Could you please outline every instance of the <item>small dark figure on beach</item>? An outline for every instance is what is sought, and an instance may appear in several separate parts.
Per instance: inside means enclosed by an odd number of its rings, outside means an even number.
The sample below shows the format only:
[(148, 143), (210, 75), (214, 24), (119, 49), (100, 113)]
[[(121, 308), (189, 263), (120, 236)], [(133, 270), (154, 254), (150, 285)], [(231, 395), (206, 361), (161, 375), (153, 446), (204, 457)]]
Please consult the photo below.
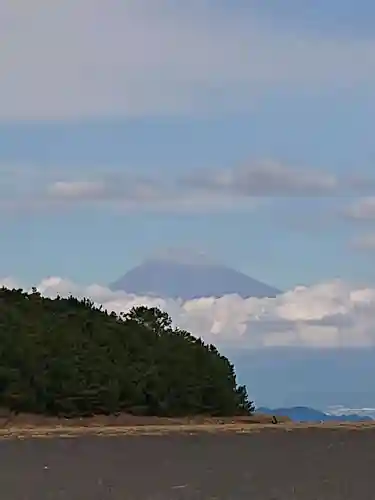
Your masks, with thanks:
[(272, 419), (272, 423), (275, 424), (279, 423), (278, 422), (277, 419), (275, 415), (273, 415)]

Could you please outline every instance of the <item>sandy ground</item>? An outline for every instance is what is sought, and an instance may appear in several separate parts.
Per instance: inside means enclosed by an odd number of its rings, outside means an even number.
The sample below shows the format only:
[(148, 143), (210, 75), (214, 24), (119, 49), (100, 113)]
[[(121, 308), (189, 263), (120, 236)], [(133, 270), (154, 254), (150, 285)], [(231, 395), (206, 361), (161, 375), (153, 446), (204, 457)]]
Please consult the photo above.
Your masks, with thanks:
[(281, 426), (254, 428), (249, 432), (201, 432), (156, 432), (152, 435), (137, 434), (133, 428), (132, 435), (102, 436), (81, 433), (80, 437), (53, 437), (49, 439), (24, 437), (15, 438), (16, 430), (0, 441), (0, 478), (1, 498), (8, 500), (165, 500), (173, 499), (264, 500), (375, 500), (375, 426), (322, 426)]

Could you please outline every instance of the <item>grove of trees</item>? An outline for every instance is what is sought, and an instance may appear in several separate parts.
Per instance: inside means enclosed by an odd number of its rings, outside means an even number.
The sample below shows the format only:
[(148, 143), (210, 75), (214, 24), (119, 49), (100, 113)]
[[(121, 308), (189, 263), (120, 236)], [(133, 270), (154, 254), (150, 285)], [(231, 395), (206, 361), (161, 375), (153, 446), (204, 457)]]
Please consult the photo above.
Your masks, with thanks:
[(238, 386), (233, 365), (212, 345), (208, 345), (188, 332), (172, 327), (171, 317), (157, 308), (138, 307), (125, 314), (107, 313), (87, 299), (79, 300), (73, 297), (51, 299), (43, 297), (35, 289), (30, 293), (2, 288), (0, 292), (0, 407), (13, 411), (72, 417), (125, 412), (138, 415), (183, 416), (201, 415), (224, 416), (251, 414), (255, 408), (248, 398), (246, 386)]

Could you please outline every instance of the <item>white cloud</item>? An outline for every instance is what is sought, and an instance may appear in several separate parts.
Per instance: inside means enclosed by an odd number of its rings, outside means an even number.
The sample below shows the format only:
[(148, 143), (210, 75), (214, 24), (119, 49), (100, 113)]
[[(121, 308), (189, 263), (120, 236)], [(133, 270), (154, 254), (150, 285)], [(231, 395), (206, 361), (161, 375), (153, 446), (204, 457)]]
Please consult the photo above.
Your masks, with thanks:
[(365, 197), (367, 198), (362, 198), (358, 200), (347, 209), (345, 213), (348, 217), (359, 220), (370, 221), (372, 220), (375, 221), (375, 197)]
[(362, 250), (374, 251), (375, 249), (375, 233), (369, 233), (361, 236), (355, 239), (353, 243), (353, 247), (357, 249)]
[[(375, 223), (375, 197), (367, 197), (358, 199), (350, 206), (344, 210), (344, 215), (350, 219), (359, 223), (370, 225)], [(371, 231), (352, 239), (352, 247), (358, 250), (373, 251), (375, 250), (375, 232)]]
[(348, 415), (360, 415), (363, 417), (369, 417), (375, 420), (375, 408), (371, 407), (367, 408), (368, 407), (362, 408), (354, 408), (348, 407), (341, 405), (335, 405), (327, 408), (326, 413), (337, 416)]
[[(113, 292), (107, 288), (99, 285), (84, 286), (56, 277), (50, 277), (42, 281), (37, 287), (43, 295), (53, 297), (57, 294), (64, 296), (71, 294), (78, 297), (88, 297), (109, 311), (124, 312), (137, 305), (157, 306), (171, 314), (175, 324), (220, 346), (228, 346), (240, 348), (262, 348), (280, 346), (319, 347), (328, 348), (370, 346), (375, 346), (375, 289), (367, 288), (355, 288), (341, 281), (333, 281), (308, 287), (300, 286), (281, 295), (274, 299), (243, 299), (235, 295), (218, 298), (203, 298), (184, 302), (170, 299), (153, 297), (139, 297), (121, 292)], [(14, 279), (0, 280), (0, 284), (10, 287), (17, 287)]]
[(62, 167), (51, 167), (48, 171), (40, 170), (36, 167), (8, 169), (0, 167), (0, 181), (3, 180), (3, 189), (0, 189), (0, 206), (9, 212), (20, 210), (64, 209), (79, 206), (100, 204), (124, 211), (147, 210), (195, 212), (251, 210), (268, 202), (267, 198), (282, 196), (332, 196), (341, 184), (334, 174), (315, 170), (291, 167), (270, 161), (262, 162), (248, 162), (245, 167), (234, 167), (226, 169), (208, 169), (193, 170), (186, 174), (178, 172), (174, 174), (146, 176), (137, 175), (129, 169), (119, 169), (110, 171), (103, 167), (84, 172), (65, 172)]
[(255, 14), (252, 8), (227, 10), (202, 1), (172, 2), (165, 0), (131, 0), (96, 2), (89, 0), (66, 0), (60, 3), (35, 0), (30, 4), (12, 0), (2, 0), (0, 14), (0, 70), (1, 76), (0, 119), (48, 119), (122, 115), (137, 115), (217, 112), (251, 107), (263, 92), (271, 88), (314, 91), (322, 89), (350, 88), (364, 84), (370, 89), (375, 79), (375, 41), (370, 39), (338, 39), (284, 28), (278, 19), (268, 20)]
[[(137, 174), (136, 170), (126, 167), (109, 170), (103, 166), (98, 165), (91, 169), (71, 171), (72, 169), (49, 165), (49, 168), (34, 166), (0, 166), (0, 208), (9, 215), (16, 211), (34, 211), (75, 209), (84, 205), (106, 207), (125, 212), (141, 211), (178, 212), (209, 212), (248, 211), (268, 203), (278, 197), (303, 197), (330, 198), (341, 195), (357, 195), (358, 182), (333, 173), (314, 168), (294, 167), (270, 160), (250, 161), (242, 165), (225, 168), (197, 169), (182, 172), (177, 169), (175, 173), (160, 172), (142, 176)], [(375, 198), (362, 198), (343, 212), (348, 217), (354, 219), (375, 219)]]
[(34, 174), (30, 174), (30, 170), (18, 168), (17, 172), (0, 171), (0, 208), (9, 215), (14, 212), (23, 211), (31, 212), (35, 211), (75, 209), (84, 205), (92, 207), (98, 206), (111, 208), (122, 212), (145, 211), (176, 212), (198, 212), (252, 210), (264, 201), (247, 196), (240, 197), (234, 193), (225, 193), (212, 191), (185, 185), (178, 180), (178, 175), (161, 175), (150, 177), (141, 177), (126, 169), (108, 172), (104, 168), (78, 176), (73, 173), (64, 174), (62, 168), (56, 169), (51, 168), (45, 176), (36, 168), (32, 169)]
[(76, 199), (97, 198), (101, 197), (105, 190), (105, 186), (102, 182), (96, 181), (57, 181), (47, 186), (47, 194), (53, 198), (62, 199)]
[(186, 183), (214, 192), (230, 193), (245, 196), (276, 196), (333, 195), (340, 181), (332, 174), (316, 170), (311, 170), (303, 168), (294, 168), (272, 161), (254, 162), (235, 169), (217, 169), (196, 171), (186, 179)]
[[(341, 210), (341, 215), (342, 215), (353, 222), (361, 226), (365, 226), (367, 229), (365, 233), (358, 236), (353, 236), (350, 243), (353, 249), (367, 251), (375, 251), (375, 233), (371, 228), (375, 222), (375, 196), (369, 196), (356, 199), (351, 205), (350, 205)], [(373, 181), (369, 183), (371, 188), (375, 187)], [(367, 230), (370, 226), (370, 231)]]
[(69, 204), (77, 202), (116, 202), (125, 204), (138, 203), (159, 202), (163, 200), (165, 196), (166, 186), (162, 186), (157, 180), (152, 181), (147, 179), (136, 179), (132, 176), (124, 174), (115, 173), (112, 175), (102, 175), (95, 179), (75, 180), (64, 180), (54, 181), (46, 185), (43, 193), (46, 197), (44, 201), (47, 203), (65, 203)]

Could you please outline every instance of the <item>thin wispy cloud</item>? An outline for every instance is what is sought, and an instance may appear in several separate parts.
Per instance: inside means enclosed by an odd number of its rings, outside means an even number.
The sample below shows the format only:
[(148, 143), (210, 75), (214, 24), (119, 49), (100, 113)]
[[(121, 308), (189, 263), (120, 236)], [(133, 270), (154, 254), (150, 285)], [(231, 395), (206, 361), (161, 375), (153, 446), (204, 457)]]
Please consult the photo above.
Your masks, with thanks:
[(252, 210), (263, 200), (245, 197), (239, 199), (229, 193), (203, 192), (199, 189), (180, 185), (177, 179), (164, 176), (145, 177), (134, 175), (131, 171), (125, 172), (120, 171), (108, 173), (108, 171), (99, 172), (94, 175), (71, 175), (56, 171), (45, 179), (39, 174), (38, 169), (34, 169), (35, 177), (27, 173), (23, 179), (20, 175), (7, 177), (7, 184), (0, 188), (0, 205), (10, 217), (13, 213), (28, 212), (78, 210), (84, 207), (96, 207), (102, 209), (114, 209), (122, 212), (147, 211), (158, 211), (171, 213), (182, 212), (199, 212), (245, 210)]
[(353, 248), (364, 251), (375, 252), (375, 231), (373, 232), (364, 234), (354, 239), (352, 243)]
[(349, 218), (360, 221), (375, 221), (375, 196), (373, 197), (369, 197), (361, 198), (353, 203), (346, 209), (345, 214)]
[(338, 190), (340, 181), (335, 175), (320, 171), (301, 168), (294, 168), (276, 162), (266, 161), (264, 162), (249, 163), (234, 169), (218, 169), (197, 171), (187, 177), (186, 184), (213, 192), (227, 192), (241, 196), (309, 196), (332, 195)]
[(1, 5), (0, 26), (1, 46), (0, 69), (1, 75), (0, 120), (62, 119), (67, 118), (220, 113), (237, 110), (251, 109), (261, 97), (274, 90), (292, 92), (298, 91), (312, 93), (359, 88), (371, 89), (375, 81), (375, 40), (338, 37), (327, 33), (323, 35), (285, 26), (276, 19), (259, 16), (255, 9), (223, 9), (213, 3), (194, 0), (184, 3), (165, 0), (109, 0), (103, 3), (86, 0), (66, 0), (57, 4), (41, 0), (29, 4), (3, 0)]
[[(38, 210), (58, 208), (60, 210), (67, 208), (76, 210), (84, 206), (93, 206), (114, 208), (122, 210), (159, 210), (168, 212), (183, 211), (205, 212), (207, 211), (250, 210), (281, 198), (331, 198), (357, 195), (357, 183), (333, 173), (317, 169), (290, 166), (274, 161), (249, 161), (238, 166), (212, 169), (197, 169), (167, 174), (141, 175), (135, 174), (136, 169), (125, 168), (110, 171), (106, 168), (100, 168), (71, 171), (63, 168), (40, 169), (34, 165), (29, 168), (4, 168), (0, 173), (0, 204), (10, 210)], [(361, 199), (344, 211), (347, 219), (375, 219), (375, 198), (370, 197)]]

